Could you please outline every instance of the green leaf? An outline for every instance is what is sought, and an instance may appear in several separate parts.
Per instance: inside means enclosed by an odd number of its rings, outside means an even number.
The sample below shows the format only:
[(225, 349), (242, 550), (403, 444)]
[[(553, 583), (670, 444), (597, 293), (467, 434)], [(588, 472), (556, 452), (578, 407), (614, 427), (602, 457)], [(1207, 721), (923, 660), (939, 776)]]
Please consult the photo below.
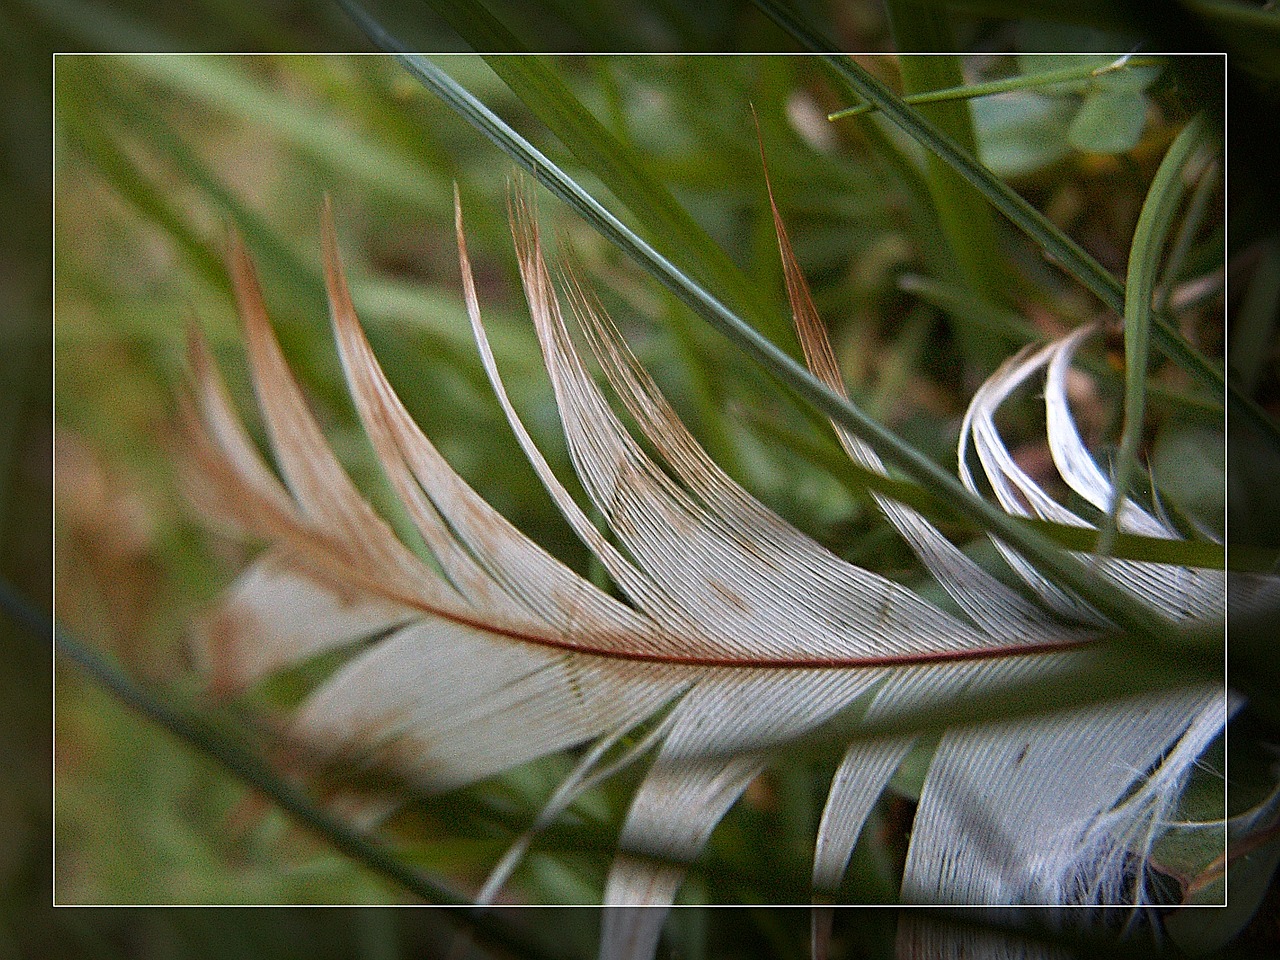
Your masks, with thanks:
[(1200, 955), (1223, 949), (1241, 932), (1255, 915), (1272, 886), (1272, 881), (1280, 864), (1280, 823), (1277, 816), (1277, 795), (1273, 795), (1253, 816), (1228, 821), (1228, 863), (1220, 858), (1193, 881), (1193, 888), (1185, 903), (1191, 906), (1219, 906), (1223, 909), (1207, 911), (1180, 911), (1170, 916), (1165, 927), (1176, 945), (1191, 955)]
[(1081, 151), (1105, 154), (1116, 154), (1128, 152), (1138, 143), (1146, 123), (1149, 102), (1141, 90), (1131, 90), (1100, 86), (1086, 95), (1069, 128), (1068, 137), (1070, 144)]
[(1226, 488), (1226, 439), (1220, 424), (1197, 424), (1171, 419), (1158, 434), (1150, 458), (1155, 483), (1163, 502), (1192, 517), (1220, 538), (1225, 534)]
[(979, 156), (983, 164), (997, 174), (1010, 177), (1028, 175), (1057, 163), (1069, 154), (1066, 138), (1072, 115), (1070, 104), (1060, 98), (1025, 92), (1021, 95), (986, 99), (974, 102), (973, 109), (979, 137)]

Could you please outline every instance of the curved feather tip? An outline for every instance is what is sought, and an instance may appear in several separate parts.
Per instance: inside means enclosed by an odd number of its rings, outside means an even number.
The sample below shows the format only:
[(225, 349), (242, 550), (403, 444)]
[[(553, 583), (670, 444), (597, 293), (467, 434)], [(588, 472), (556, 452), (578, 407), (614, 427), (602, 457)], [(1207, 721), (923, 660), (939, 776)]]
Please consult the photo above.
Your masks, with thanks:
[[(296, 712), (293, 733), (331, 756), (391, 766), (426, 790), (450, 790), (577, 744), (592, 746), (480, 893), (492, 899), (534, 837), (584, 792), (619, 768), (652, 756), (624, 823), (603, 899), (613, 905), (668, 906), (714, 827), (768, 762), (768, 751), (839, 718), (876, 729), (878, 738), (854, 738), (834, 777), (816, 840), (813, 880), (818, 897), (834, 901), (862, 826), (913, 743), (911, 716), (1071, 673), (1108, 625), (1011, 549), (1000, 547), (1027, 588), (1017, 591), (968, 558), (919, 512), (881, 496), (878, 504), (955, 603), (951, 613), (880, 575), (847, 563), (795, 528), (729, 478), (698, 445), (575, 274), (552, 279), (529, 200), (518, 190), (512, 200), (512, 226), (521, 277), (576, 474), (612, 535), (606, 537), (553, 472), (510, 401), (484, 326), (458, 205), (456, 223), (464, 297), (484, 367), (520, 445), (560, 510), (626, 599), (620, 601), (561, 564), (497, 513), (447, 464), (392, 390), (356, 318), (328, 205), (323, 226), (325, 276), (335, 337), (355, 408), (393, 490), (430, 552), (429, 560), (409, 549), (358, 492), (324, 438), (271, 330), (249, 256), (234, 242), (231, 263), (254, 383), (279, 477), (252, 445), (197, 334), (192, 338), (192, 389), (187, 405), (203, 503), (231, 522), (276, 544), (236, 582), (204, 623), (207, 657), (216, 688), (228, 696), (291, 664), (340, 648), (351, 654)], [(1171, 814), (1194, 763), (1227, 720), (1223, 689), (1209, 686), (1135, 695), (1043, 715), (954, 727), (941, 734), (921, 792), (902, 881), (903, 901), (977, 905), (1142, 903), (1141, 861)], [(1047, 496), (1015, 463), (995, 429), (994, 412), (1018, 385), (1043, 374), (1051, 454), (1067, 486), (1104, 511), (1112, 489), (1079, 439), (1066, 401), (1065, 373), (1082, 332), (1010, 359), (976, 394), (962, 430), (961, 477), (976, 492), (970, 447), (1005, 510), (1079, 526), (1088, 523)], [(1104, 559), (1096, 569), (1172, 622), (1220, 616), (1224, 586), (1222, 572)], [(811, 369), (836, 392), (845, 388), (776, 207), (775, 223), (796, 325)], [(651, 957), (663, 922), (660, 910), (608, 912), (601, 942), (605, 957)], [(1121, 529), (1159, 538), (1177, 536), (1156, 516), (1127, 501), (1119, 515)], [(840, 442), (864, 468), (884, 472), (882, 461), (856, 436), (837, 426)], [(627, 430), (577, 344), (582, 343), (647, 444)]]

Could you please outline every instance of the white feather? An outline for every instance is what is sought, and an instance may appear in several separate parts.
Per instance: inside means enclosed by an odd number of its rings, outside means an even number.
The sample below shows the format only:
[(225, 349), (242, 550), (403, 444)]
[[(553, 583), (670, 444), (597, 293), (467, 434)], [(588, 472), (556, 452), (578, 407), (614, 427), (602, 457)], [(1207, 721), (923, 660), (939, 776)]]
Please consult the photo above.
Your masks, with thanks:
[[(577, 744), (592, 745), (480, 892), (490, 901), (536, 835), (588, 788), (652, 749), (655, 756), (627, 814), (604, 894), (606, 904), (650, 907), (607, 914), (601, 954), (610, 960), (653, 956), (666, 908), (717, 824), (768, 762), (768, 752), (840, 716), (884, 725), (969, 695), (1008, 690), (1067, 668), (1103, 620), (1003, 547), (1038, 600), (1015, 591), (973, 562), (917, 511), (878, 496), (889, 519), (964, 613), (953, 616), (885, 577), (847, 563), (778, 517), (720, 470), (689, 434), (597, 304), (571, 274), (565, 280), (572, 317), (616, 395), (660, 461), (629, 433), (579, 352), (543, 256), (536, 223), (521, 194), (512, 219), (521, 275), (575, 470), (614, 538), (601, 533), (540, 453), (509, 399), (484, 327), (458, 212), (463, 288), (482, 361), (518, 441), (560, 511), (627, 598), (620, 602), (559, 563), (495, 512), (451, 469), (401, 405), (360, 330), (343, 277), (331, 223), (325, 220), (326, 270), (336, 336), (356, 408), (394, 490), (434, 557), (430, 563), (415, 556), (361, 498), (321, 435), (271, 333), (248, 258), (237, 248), (232, 261), (258, 394), (286, 491), (252, 448), (202, 347), (194, 344), (196, 447), (209, 497), (240, 526), (267, 534), (281, 545), (231, 590), (210, 621), (209, 659), (230, 692), (290, 663), (377, 632), (390, 635), (355, 654), (316, 691), (294, 719), (295, 734), (334, 756), (393, 766), (428, 790), (449, 790)], [(907, 900), (958, 904), (1101, 903), (1142, 895), (1120, 863), (1145, 852), (1195, 759), (1226, 721), (1221, 690), (1193, 689), (948, 731), (941, 737), (920, 798), (902, 886)], [(1045, 367), (1050, 446), (1066, 482), (1100, 510), (1109, 508), (1111, 487), (1084, 448), (1065, 401), (1065, 370), (1081, 333), (1011, 359), (976, 395), (962, 430), (961, 478), (977, 489), (963, 454), (971, 439), (994, 493), (1008, 511), (1080, 526), (1088, 523), (1052, 500), (1013, 462), (995, 427), (995, 410), (1019, 386)], [(851, 744), (835, 775), (816, 841), (814, 888), (833, 897), (867, 817), (914, 740), (905, 734)], [(1174, 619), (1203, 619), (1221, 611), (1223, 580), (1219, 573), (1107, 559), (1100, 571)], [(775, 209), (782, 259), (801, 338), (814, 373), (841, 392), (840, 375)], [(1173, 538), (1162, 522), (1128, 502), (1120, 514), (1121, 530)], [(838, 430), (844, 449), (866, 468), (884, 473), (884, 464), (856, 435)], [(620, 749), (623, 735), (642, 729), (640, 742)]]

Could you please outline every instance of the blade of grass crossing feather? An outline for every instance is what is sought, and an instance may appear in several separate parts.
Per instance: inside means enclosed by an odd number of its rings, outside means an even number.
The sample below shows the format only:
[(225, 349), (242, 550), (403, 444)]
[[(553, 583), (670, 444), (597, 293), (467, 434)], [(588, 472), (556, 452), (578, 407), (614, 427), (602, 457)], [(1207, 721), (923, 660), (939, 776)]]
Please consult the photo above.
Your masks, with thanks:
[[(852, 460), (836, 446), (820, 442), (809, 436), (779, 424), (771, 418), (747, 410), (744, 415), (753, 428), (795, 452), (813, 466), (830, 474), (860, 495), (880, 494), (928, 516), (947, 519), (957, 535), (981, 533), (983, 529), (961, 515), (951, 515), (950, 505), (939, 501), (917, 486), (875, 472)], [(1269, 572), (1278, 561), (1275, 550), (1233, 545), (1229, 557), (1222, 545), (1208, 541), (1176, 540), (1119, 532), (1114, 543), (1112, 557), (1203, 568), (1225, 569), (1241, 572)], [(1096, 545), (1096, 532), (1040, 519), (1028, 518), (1026, 523), (1060, 546), (1077, 551), (1089, 551)]]
[[(1044, 630), (1037, 611), (971, 562), (925, 518), (896, 502), (876, 498), (879, 506), (942, 586), (962, 608), (994, 637), (1018, 642), (1018, 637)], [(793, 318), (810, 369), (839, 394), (848, 396), (835, 354), (812, 299), (811, 293), (794, 253), (783, 219), (776, 205), (766, 166), (765, 175)], [(884, 469), (882, 461), (861, 440), (835, 424), (839, 440), (851, 459), (877, 472)]]
[[(285, 779), (244, 744), (243, 738), (208, 720), (208, 709), (174, 704), (171, 691), (162, 693), (131, 679), (106, 658), (74, 636), (33, 614), (43, 631), (52, 636), (56, 651), (124, 706), (148, 719), (199, 753), (215, 761), (254, 790), (268, 798), (299, 823), (357, 863), (447, 913), (453, 921), (470, 930), (481, 941), (498, 946), (528, 960), (549, 960), (551, 954), (524, 934), (496, 917), (479, 915), (469, 905), (468, 899), (438, 880), (408, 866), (404, 856), (337, 817)], [(10, 592), (5, 584), (1, 592), (8, 609)]]
[(612, 135), (578, 100), (542, 57), (490, 57), (485, 60), (586, 168), (592, 171), (617, 198), (623, 202), (650, 235), (669, 248), (678, 251), (704, 283), (738, 300), (734, 305), (759, 326), (767, 326), (773, 318), (748, 277), (677, 201), (670, 191), (648, 173), (642, 156)]
[(1184, 190), (1187, 165), (1205, 142), (1205, 124), (1200, 116), (1187, 124), (1169, 148), (1159, 167), (1143, 204), (1131, 246), (1125, 289), (1124, 331), (1126, 364), (1124, 422), (1114, 473), (1111, 509), (1099, 533), (1098, 552), (1106, 555), (1112, 547), (1121, 508), (1125, 501), (1136, 465), (1144, 427), (1152, 318), (1152, 302), (1162, 251)]
[[(681, 251), (684, 267), (696, 269), (711, 288), (738, 295), (739, 305), (758, 326), (768, 328), (772, 316), (748, 278), (663, 185), (647, 173), (643, 160), (632, 147), (618, 139), (582, 105), (545, 57), (512, 55), (524, 52), (520, 41), (481, 4), (472, 0), (430, 0), (431, 5), (475, 50), (502, 51), (500, 55), (484, 57), (487, 64), (586, 168), (592, 171), (631, 212), (650, 238), (660, 238), (667, 249)], [(707, 437), (719, 459), (733, 470), (741, 457), (718, 412), (720, 404), (709, 384), (714, 380), (704, 368), (692, 376)], [(706, 364), (697, 350), (683, 349), (682, 358), (699, 368)], [(676, 332), (682, 343), (689, 340), (689, 330)], [(684, 324), (682, 316), (674, 314), (676, 324)]]
[[(593, 172), (615, 196), (625, 204), (652, 237), (661, 238), (666, 246), (683, 251), (696, 270), (706, 274), (698, 279), (717, 289), (746, 299), (737, 306), (758, 324), (767, 324), (773, 317), (744, 273), (686, 211), (667, 188), (647, 173), (644, 160), (634, 148), (618, 139), (582, 105), (545, 56), (485, 56), (485, 62), (585, 167)], [(517, 39), (477, 0), (429, 0), (431, 6), (477, 50), (524, 53)]]
[[(953, 476), (846, 400), (840, 398), (794, 360), (761, 335), (622, 224), (552, 162), (425, 57), (401, 53), (399, 59), (413, 75), (613, 243), (647, 269), (660, 282), (816, 409), (850, 427), (879, 453), (917, 482), (937, 489), (982, 528), (997, 533), (1094, 605), (1130, 635), (1155, 640), (1159, 631), (1141, 601), (1096, 578), (1086, 567), (993, 505), (971, 495)], [(402, 49), (398, 42), (351, 0), (342, 2), (376, 43), (392, 50)]]
[(286, 781), (246, 747), (204, 719), (207, 713), (173, 705), (171, 694), (163, 696), (131, 679), (95, 650), (62, 629), (52, 628), (55, 648), (82, 672), (130, 709), (137, 712), (223, 766), (350, 857), (397, 883), (429, 903), (446, 907), (463, 907), (467, 901), (459, 894), (410, 869), (390, 851), (374, 843), (312, 802), (301, 790)]
[[(988, 204), (955, 170), (934, 153), (926, 154), (926, 177), (941, 226), (967, 285), (986, 301), (1002, 303), (1008, 283), (999, 253), (995, 227)], [(926, 51), (940, 55), (900, 57), (898, 61), (906, 93), (912, 93), (956, 86), (964, 81), (958, 58), (948, 55), (955, 46), (946, 12), (903, 0), (889, 0), (887, 11), (896, 48), (903, 51)], [(921, 113), (970, 154), (976, 153), (976, 142), (968, 104), (952, 100), (920, 107)], [(993, 368), (1007, 351), (1004, 343), (962, 324), (957, 331), (962, 350), (970, 362), (985, 370)]]

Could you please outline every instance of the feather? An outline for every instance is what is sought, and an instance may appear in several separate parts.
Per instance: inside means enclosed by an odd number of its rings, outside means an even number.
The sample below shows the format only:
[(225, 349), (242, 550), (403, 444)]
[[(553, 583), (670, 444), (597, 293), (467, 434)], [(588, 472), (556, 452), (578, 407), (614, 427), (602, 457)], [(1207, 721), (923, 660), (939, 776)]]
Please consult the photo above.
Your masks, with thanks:
[[(606, 904), (651, 907), (607, 912), (600, 951), (606, 959), (653, 956), (667, 906), (716, 825), (768, 762), (769, 751), (842, 716), (883, 724), (977, 691), (998, 691), (1069, 668), (1104, 624), (1099, 615), (1002, 547), (1029, 587), (1025, 596), (973, 562), (917, 511), (881, 497), (880, 507), (962, 611), (953, 615), (883, 576), (847, 563), (786, 522), (726, 475), (697, 444), (576, 274), (565, 271), (556, 290), (528, 199), (517, 191), (511, 213), (518, 266), (575, 472), (612, 537), (604, 535), (555, 474), (511, 403), (486, 333), (458, 206), (456, 222), (464, 296), (483, 365), (517, 440), (556, 505), (626, 598), (619, 600), (561, 564), (497, 513), (458, 476), (414, 422), (385, 377), (354, 313), (328, 208), (324, 220), (325, 273), (335, 336), (355, 407), (384, 472), (432, 556), (418, 557), (364, 501), (328, 446), (274, 338), (248, 256), (234, 243), (231, 261), (255, 388), (283, 485), (254, 450), (198, 334), (191, 336), (192, 393), (185, 404), (202, 498), (220, 516), (275, 543), (203, 621), (207, 655), (218, 689), (231, 695), (292, 662), (348, 645), (352, 655), (309, 698), (293, 718), (293, 734), (333, 757), (392, 766), (428, 791), (454, 789), (568, 747), (591, 745), (530, 828), (496, 867), (478, 899), (491, 900), (532, 840), (585, 790), (645, 755), (654, 755), (626, 816), (604, 892)], [(1046, 716), (954, 729), (942, 735), (921, 794), (903, 881), (904, 900), (958, 904), (1104, 904), (1142, 900), (1129, 863), (1147, 850), (1200, 753), (1226, 722), (1223, 691), (1212, 687), (1146, 695)], [(1104, 511), (1112, 491), (1076, 433), (1065, 399), (1065, 371), (1081, 333), (1013, 359), (980, 390), (965, 420), (962, 447), (972, 439), (989, 483), (1007, 511), (1086, 525), (1046, 496), (1014, 464), (994, 427), (994, 412), (1014, 389), (1045, 367), (1052, 453), (1067, 484)], [(862, 826), (914, 740), (904, 734), (852, 744), (836, 772), (816, 840), (814, 890), (834, 897)], [(1151, 599), (1170, 624), (1221, 612), (1221, 574), (1108, 559), (1099, 568), (1118, 584)], [(845, 389), (776, 207), (775, 220), (791, 304), (810, 367), (835, 390)], [(1120, 529), (1175, 537), (1160, 520), (1127, 502)], [(849, 456), (873, 471), (886, 468), (860, 438), (836, 428)], [(633, 436), (586, 365), (589, 354), (646, 444)], [(977, 488), (962, 454), (962, 477)]]

